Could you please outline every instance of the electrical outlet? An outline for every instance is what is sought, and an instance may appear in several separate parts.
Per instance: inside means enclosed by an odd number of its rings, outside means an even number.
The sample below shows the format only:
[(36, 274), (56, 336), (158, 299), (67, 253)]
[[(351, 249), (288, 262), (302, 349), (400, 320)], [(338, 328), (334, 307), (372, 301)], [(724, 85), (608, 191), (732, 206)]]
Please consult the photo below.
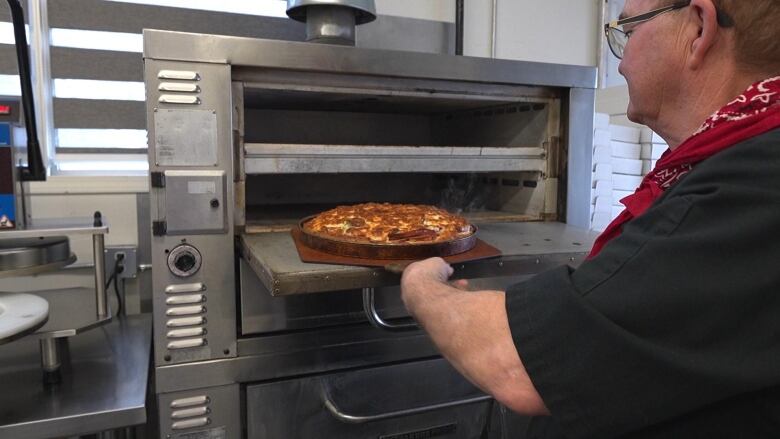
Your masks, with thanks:
[(123, 271), (117, 275), (121, 279), (135, 278), (137, 275), (137, 248), (133, 246), (106, 246), (104, 254), (106, 279), (109, 279), (115, 267), (116, 261), (120, 258), (122, 259), (121, 263), (123, 267)]

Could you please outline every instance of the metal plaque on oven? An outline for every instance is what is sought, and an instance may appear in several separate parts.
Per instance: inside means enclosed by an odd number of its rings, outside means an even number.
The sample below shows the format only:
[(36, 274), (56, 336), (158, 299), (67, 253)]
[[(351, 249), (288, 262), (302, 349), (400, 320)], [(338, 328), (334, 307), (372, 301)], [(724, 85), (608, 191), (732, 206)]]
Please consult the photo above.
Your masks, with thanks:
[(155, 161), (157, 166), (212, 166), (217, 164), (218, 148), (217, 125), (217, 116), (215, 111), (208, 110), (154, 109), (155, 138)]

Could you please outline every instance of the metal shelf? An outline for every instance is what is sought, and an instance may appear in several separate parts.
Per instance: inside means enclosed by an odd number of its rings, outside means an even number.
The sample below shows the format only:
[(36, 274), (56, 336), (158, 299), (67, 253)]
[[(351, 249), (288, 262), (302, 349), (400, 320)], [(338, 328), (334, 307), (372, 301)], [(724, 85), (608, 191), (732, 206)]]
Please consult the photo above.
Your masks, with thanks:
[[(597, 234), (593, 232), (553, 222), (537, 222), (533, 223), (504, 223), (484, 224), (480, 226), (479, 238), (502, 250), (502, 257), (455, 265), (455, 277), (471, 278), (494, 277), (537, 273), (562, 264), (580, 264), (592, 246)], [(271, 294), (277, 296), (399, 285), (400, 276), (380, 268), (302, 263), (289, 232), (274, 232), (241, 236), (242, 255)]]
[(4, 383), (0, 396), (0, 437), (22, 439), (76, 436), (142, 424), (146, 421), (146, 398), (151, 347), (151, 318), (147, 314), (125, 318), (105, 326), (101, 331), (92, 331), (70, 340), (67, 361), (62, 368), (62, 384), (51, 387), (44, 385), (41, 379), (38, 342), (22, 340), (0, 347), (0, 382)]
[(102, 220), (103, 226), (94, 226), (94, 218), (83, 218), (63, 219), (56, 218), (52, 219), (35, 219), (28, 224), (17, 229), (0, 231), (0, 239), (9, 238), (33, 238), (66, 235), (84, 235), (107, 234), (109, 230), (108, 224), (104, 217)]
[(250, 174), (308, 173), (376, 173), (399, 172), (496, 172), (545, 171), (545, 149), (536, 147), (420, 146), (329, 145), (248, 143), (244, 145), (245, 151), (245, 173)]
[(47, 264), (39, 265), (28, 267), (0, 271), (0, 279), (5, 278), (28, 276), (51, 272), (67, 267), (76, 262), (77, 258), (75, 254), (71, 254), (69, 258), (63, 261), (54, 262)]
[[(79, 301), (71, 301), (58, 306), (72, 306), (74, 302), (83, 305), (82, 296), (90, 294), (95, 305), (95, 315), (100, 317), (91, 316), (85, 319), (77, 319), (78, 324), (73, 327), (61, 328), (57, 325), (56, 329), (50, 332), (57, 335), (41, 338), (56, 338), (74, 335), (84, 330), (92, 328), (110, 320), (110, 313), (105, 288), (105, 264), (103, 256), (105, 249), (105, 236), (109, 231), (108, 223), (99, 212), (95, 212), (92, 218), (67, 218), (36, 219), (17, 229), (0, 232), (0, 241), (12, 244), (18, 240), (32, 239), (36, 242), (44, 238), (79, 235), (91, 235), (93, 243), (93, 253), (95, 284), (95, 289), (89, 294), (88, 290), (80, 288), (68, 289), (69, 293), (79, 297)], [(7, 270), (0, 271), (0, 277), (7, 277), (36, 274), (60, 268), (75, 261), (75, 256), (70, 253), (67, 238), (61, 238), (66, 245), (61, 248), (68, 248), (67, 252), (60, 250), (63, 254), (59, 260), (50, 260), (33, 254), (26, 259), (39, 262), (33, 265), (20, 263), (10, 264)], [(83, 306), (75, 310), (78, 316), (85, 316)], [(59, 299), (60, 294), (54, 294), (51, 299)], [(51, 320), (48, 326), (53, 328)]]
[(42, 338), (59, 338), (73, 336), (105, 324), (112, 320), (110, 309), (108, 315), (104, 317), (99, 317), (95, 307), (95, 290), (88, 288), (79, 287), (75, 288), (58, 289), (32, 292), (34, 294), (43, 298), (49, 302), (49, 318), (46, 324), (34, 333), (33, 337)]

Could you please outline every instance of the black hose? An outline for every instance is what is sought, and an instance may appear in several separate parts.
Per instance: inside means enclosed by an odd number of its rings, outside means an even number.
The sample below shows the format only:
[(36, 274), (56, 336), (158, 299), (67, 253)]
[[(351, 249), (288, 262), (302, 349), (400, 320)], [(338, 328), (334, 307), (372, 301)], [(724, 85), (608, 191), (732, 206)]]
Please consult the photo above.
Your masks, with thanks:
[(106, 282), (105, 289), (108, 290), (111, 286), (113, 284), (114, 291), (116, 295), (117, 301), (117, 317), (121, 316), (123, 309), (123, 301), (122, 297), (124, 294), (124, 287), (121, 296), (118, 286), (118, 281), (119, 275), (124, 269), (120, 269), (121, 263), (120, 259), (116, 259), (112, 273)]
[(23, 10), (18, 0), (8, 0), (13, 25), (21, 90), (21, 97), (27, 135), (27, 151), (28, 161), (27, 168), (21, 169), (21, 178), (26, 181), (44, 181), (46, 177), (46, 170), (43, 165), (42, 156), (37, 131), (28, 51)]
[(455, 55), (463, 55), (464, 28), (464, 0), (456, 0), (456, 42)]

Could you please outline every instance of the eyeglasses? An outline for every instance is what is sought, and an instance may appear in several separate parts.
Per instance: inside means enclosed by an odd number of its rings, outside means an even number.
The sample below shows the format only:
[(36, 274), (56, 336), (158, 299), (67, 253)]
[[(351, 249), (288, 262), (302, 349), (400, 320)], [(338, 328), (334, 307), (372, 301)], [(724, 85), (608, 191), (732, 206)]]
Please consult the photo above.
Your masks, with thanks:
[(691, 0), (677, 2), (668, 6), (657, 9), (641, 14), (613, 21), (605, 25), (604, 29), (608, 44), (611, 51), (618, 59), (622, 59), (625, 47), (633, 31), (628, 31), (624, 30), (624, 26), (630, 24), (636, 24), (648, 21), (665, 13), (684, 8), (690, 5)]
[[(618, 59), (622, 59), (625, 46), (633, 31), (625, 31), (623, 27), (628, 24), (636, 24), (650, 20), (662, 14), (689, 6), (691, 2), (690, 0), (675, 2), (674, 4), (634, 16), (610, 22), (604, 26), (605, 34), (611, 51)], [(731, 17), (720, 9), (716, 9), (716, 18), (719, 26), (725, 28), (733, 27), (735, 23)]]

